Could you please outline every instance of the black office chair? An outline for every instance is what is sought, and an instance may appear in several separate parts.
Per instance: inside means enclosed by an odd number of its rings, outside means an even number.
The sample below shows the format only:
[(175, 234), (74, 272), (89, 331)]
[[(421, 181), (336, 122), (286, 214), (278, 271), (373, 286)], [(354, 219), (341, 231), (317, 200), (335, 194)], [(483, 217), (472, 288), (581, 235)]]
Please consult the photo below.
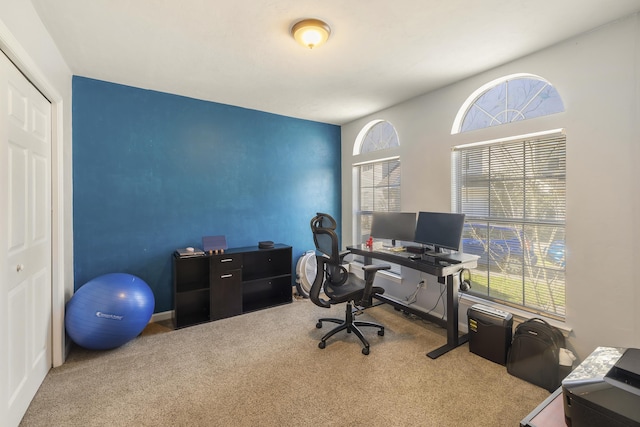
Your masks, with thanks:
[[(373, 294), (384, 294), (384, 288), (372, 285), (377, 271), (389, 269), (390, 265), (363, 265), (364, 281), (353, 274), (348, 273), (343, 265), (345, 256), (349, 254), (349, 251), (339, 251), (339, 244), (336, 232), (336, 222), (329, 214), (319, 213), (311, 220), (311, 227), (317, 252), (316, 257), (317, 267), (315, 279), (309, 292), (309, 298), (318, 306), (328, 308), (334, 304), (347, 303), (345, 319), (327, 318), (319, 319), (316, 327), (321, 328), (323, 322), (331, 322), (339, 325), (322, 337), (318, 347), (324, 349), (329, 338), (339, 331), (344, 330), (355, 333), (363, 344), (362, 354), (368, 355), (370, 346), (358, 327), (368, 326), (379, 328), (378, 335), (384, 337), (384, 327), (378, 323), (354, 320), (354, 314), (359, 314), (364, 309), (372, 306)], [(322, 289), (329, 300), (326, 300), (319, 296)]]

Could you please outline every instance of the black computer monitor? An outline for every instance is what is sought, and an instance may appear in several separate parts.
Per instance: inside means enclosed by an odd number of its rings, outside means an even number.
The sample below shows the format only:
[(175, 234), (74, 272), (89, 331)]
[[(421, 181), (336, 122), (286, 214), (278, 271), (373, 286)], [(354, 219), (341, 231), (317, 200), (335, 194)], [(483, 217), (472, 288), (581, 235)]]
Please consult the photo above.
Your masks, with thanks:
[(395, 246), (395, 241), (397, 240), (410, 242), (414, 240), (414, 236), (416, 224), (416, 213), (398, 212), (373, 212), (370, 236), (375, 238), (392, 240), (392, 245)]
[(459, 251), (463, 228), (464, 226), (465, 214), (430, 212), (419, 212), (415, 233), (415, 242), (434, 247), (434, 252), (439, 252), (444, 248)]

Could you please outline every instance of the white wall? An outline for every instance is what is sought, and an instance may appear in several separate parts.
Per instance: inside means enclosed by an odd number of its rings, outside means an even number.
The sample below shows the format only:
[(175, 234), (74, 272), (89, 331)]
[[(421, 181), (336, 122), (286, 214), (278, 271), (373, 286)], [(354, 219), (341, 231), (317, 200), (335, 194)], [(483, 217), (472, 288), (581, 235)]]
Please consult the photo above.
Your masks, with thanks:
[(72, 231), (72, 196), (71, 105), (72, 73), (36, 13), (30, 1), (20, 0), (0, 0), (0, 48), (52, 103), (53, 116), (52, 149), (52, 193), (53, 215), (52, 219), (53, 243), (53, 317), (52, 321), (53, 333), (53, 364), (57, 366), (63, 363), (66, 349), (64, 330), (64, 303), (73, 294)]
[[(389, 120), (397, 129), (401, 143), (402, 179), (402, 209), (406, 211), (435, 210), (450, 211), (450, 149), (455, 145), (559, 128), (565, 128), (567, 137), (567, 264), (566, 268), (567, 306), (566, 325), (572, 329), (568, 344), (582, 360), (597, 346), (640, 347), (640, 279), (635, 277), (635, 262), (640, 262), (640, 168), (634, 167), (640, 156), (640, 14), (635, 14), (628, 17), (513, 62), (342, 126), (343, 225), (343, 246), (352, 243), (352, 177), (353, 145), (360, 129), (372, 119)], [(464, 101), (476, 89), (491, 80), (514, 73), (532, 73), (549, 80), (559, 92), (565, 104), (564, 113), (456, 135), (450, 134), (455, 115)], [(392, 294), (409, 295), (420, 279), (414, 271), (400, 283), (380, 281)], [(429, 309), (435, 304), (439, 287), (430, 279), (427, 291), (422, 291), (418, 304)], [(460, 316), (466, 320), (466, 307), (463, 303)], [(442, 313), (441, 304), (436, 312)]]

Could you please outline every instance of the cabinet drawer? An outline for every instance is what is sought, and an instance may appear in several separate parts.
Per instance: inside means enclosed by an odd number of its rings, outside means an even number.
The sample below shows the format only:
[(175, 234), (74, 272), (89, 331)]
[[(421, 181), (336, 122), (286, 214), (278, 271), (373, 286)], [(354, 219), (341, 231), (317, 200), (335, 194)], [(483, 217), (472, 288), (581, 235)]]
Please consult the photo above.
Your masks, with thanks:
[(239, 284), (242, 280), (242, 269), (236, 269), (232, 270), (224, 270), (212, 271), (210, 283), (212, 288), (217, 284), (225, 282), (236, 282), (236, 280)]
[(292, 275), (291, 248), (289, 247), (284, 249), (266, 250), (244, 253), (243, 274), (243, 281), (255, 280), (261, 278), (288, 275)]
[(222, 254), (220, 255), (213, 255), (211, 258), (211, 270), (214, 272), (221, 272), (238, 269), (242, 268), (242, 254), (230, 254), (228, 255)]

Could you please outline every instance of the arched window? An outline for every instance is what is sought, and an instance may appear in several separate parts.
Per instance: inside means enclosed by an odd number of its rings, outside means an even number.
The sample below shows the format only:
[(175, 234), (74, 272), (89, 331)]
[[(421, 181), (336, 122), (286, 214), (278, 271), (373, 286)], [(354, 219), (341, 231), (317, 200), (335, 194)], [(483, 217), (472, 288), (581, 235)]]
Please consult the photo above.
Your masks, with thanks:
[(368, 239), (371, 227), (371, 220), (373, 211), (395, 212), (400, 211), (400, 192), (401, 178), (400, 158), (398, 154), (399, 142), (397, 133), (393, 125), (387, 121), (381, 120), (375, 120), (363, 127), (355, 141), (353, 153), (354, 157), (353, 171), (354, 181), (354, 243), (363, 243)]
[(561, 98), (556, 89), (547, 81), (541, 77), (529, 74), (516, 74), (495, 80), (481, 87), (469, 96), (458, 112), (451, 133), (455, 134), (489, 127), (556, 113), (564, 111), (564, 106)]
[[(565, 318), (565, 246), (566, 206), (566, 137), (563, 128), (524, 135), (513, 135), (506, 124), (504, 138), (488, 141), (477, 141), (454, 147), (452, 151), (452, 211), (466, 214), (462, 243), (463, 252), (479, 256), (478, 267), (471, 272), (472, 287), (469, 293), (479, 297), (517, 307), (538, 314), (559, 319)], [(544, 79), (529, 74), (502, 78), (480, 88), (471, 95), (460, 109), (452, 133), (483, 128), (563, 111), (563, 103), (556, 90)]]
[(399, 142), (397, 132), (392, 124), (383, 120), (377, 120), (369, 123), (361, 131), (354, 145), (354, 155), (360, 154), (397, 147), (399, 146)]

